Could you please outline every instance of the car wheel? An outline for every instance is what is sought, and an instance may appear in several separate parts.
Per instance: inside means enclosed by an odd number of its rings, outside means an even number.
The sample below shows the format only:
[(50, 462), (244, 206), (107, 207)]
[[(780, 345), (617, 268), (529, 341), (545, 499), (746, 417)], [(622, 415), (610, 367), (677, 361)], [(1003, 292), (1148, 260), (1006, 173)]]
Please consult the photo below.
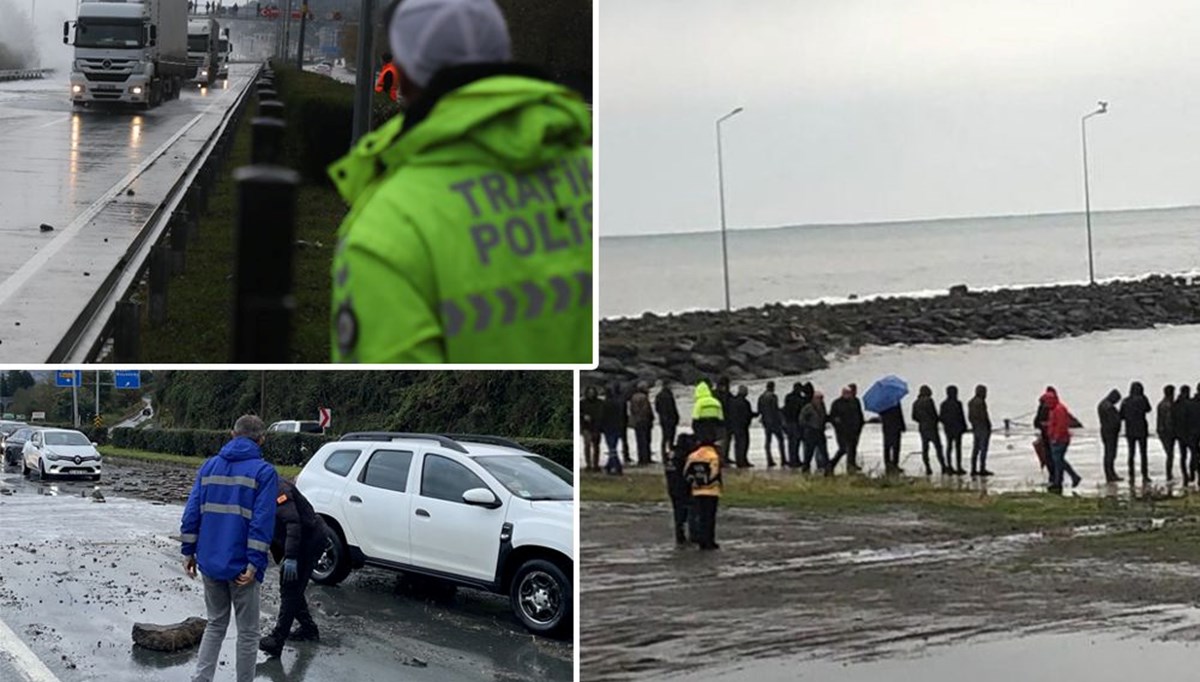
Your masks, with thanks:
[(569, 578), (557, 565), (542, 559), (533, 559), (524, 563), (516, 573), (510, 587), (510, 597), (513, 611), (527, 629), (537, 634), (548, 636), (564, 636), (571, 626), (573, 597)]
[(48, 480), (48, 476), (45, 470), (44, 461), (39, 458), (38, 464), (38, 468), (39, 480), (43, 481)]
[(350, 563), (346, 546), (337, 532), (329, 527), (326, 536), (326, 543), (314, 564), (312, 579), (316, 583), (326, 585), (336, 585), (345, 579), (350, 571)]
[(24, 458), (22, 457), (21, 461), (22, 475), (27, 478), (29, 477), (31, 472)]

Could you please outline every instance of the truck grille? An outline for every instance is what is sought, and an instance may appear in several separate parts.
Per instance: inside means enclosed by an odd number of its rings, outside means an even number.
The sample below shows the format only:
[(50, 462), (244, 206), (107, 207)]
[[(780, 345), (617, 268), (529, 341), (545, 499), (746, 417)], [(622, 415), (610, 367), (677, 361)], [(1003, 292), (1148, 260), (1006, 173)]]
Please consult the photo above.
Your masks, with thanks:
[(127, 80), (129, 74), (121, 73), (91, 73), (85, 72), (84, 74), (87, 79), (91, 81), (104, 82), (123, 82)]

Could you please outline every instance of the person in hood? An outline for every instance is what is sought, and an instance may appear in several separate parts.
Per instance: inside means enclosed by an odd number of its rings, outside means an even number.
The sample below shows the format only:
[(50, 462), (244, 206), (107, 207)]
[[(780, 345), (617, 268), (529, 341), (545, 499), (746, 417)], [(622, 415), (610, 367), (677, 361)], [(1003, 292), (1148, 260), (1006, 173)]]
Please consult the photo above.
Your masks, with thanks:
[(649, 385), (644, 381), (638, 383), (635, 391), (630, 399), (629, 406), (630, 423), (634, 430), (638, 466), (644, 466), (652, 463), (651, 448), (651, 439), (654, 420), (653, 410), (649, 397)]
[(1103, 448), (1103, 460), (1106, 482), (1111, 483), (1123, 481), (1115, 472), (1115, 459), (1117, 455), (1121, 422), (1118, 406), (1121, 397), (1118, 390), (1114, 389), (1099, 403), (1097, 411), (1100, 424), (1101, 439)]
[(580, 403), (580, 429), (584, 441), (585, 461), (585, 467), (587, 471), (600, 471), (599, 454), (603, 419), (605, 406), (604, 401), (599, 398), (598, 391), (595, 386), (589, 386), (584, 389), (584, 396)]
[(777, 442), (780, 461), (780, 465), (786, 462), (783, 420), (778, 397), (775, 391), (775, 381), (768, 381), (765, 392), (758, 397), (757, 404), (757, 412), (760, 416), (765, 438), (765, 451), (768, 468), (776, 466), (772, 454), (772, 443), (773, 439)]
[(1173, 481), (1173, 468), (1176, 437), (1172, 418), (1175, 399), (1175, 387), (1169, 384), (1163, 386), (1163, 396), (1156, 408), (1156, 434), (1159, 439), (1166, 457), (1166, 480)]
[(814, 390), (812, 401), (801, 410), (800, 420), (806, 440), (805, 445), (805, 459), (802, 463), (801, 470), (807, 473), (810, 469), (814, 460), (818, 471), (827, 476), (832, 475), (833, 471), (830, 465), (825, 427), (828, 419), (823, 393)]
[(623, 473), (623, 466), (618, 448), (623, 435), (626, 430), (627, 418), (627, 403), (620, 385), (613, 381), (606, 392), (601, 427), (607, 450), (607, 458), (604, 466), (605, 472), (611, 475), (619, 475)]
[(1185, 419), (1189, 425), (1189, 462), (1188, 466), (1189, 478), (1192, 483), (1200, 482), (1200, 385), (1191, 394), (1191, 398), (1185, 405)]
[(1070, 428), (1076, 421), (1067, 408), (1059, 398), (1056, 392), (1048, 392), (1043, 396), (1048, 412), (1046, 426), (1046, 430), (1050, 445), (1050, 456), (1052, 476), (1049, 491), (1053, 493), (1061, 493), (1064, 473), (1070, 469), (1073, 477), (1072, 487), (1078, 486), (1080, 479), (1066, 463), (1066, 455), (1071, 439)]
[(1142, 483), (1150, 483), (1151, 479), (1149, 474), (1147, 449), (1148, 441), (1148, 429), (1147, 416), (1153, 408), (1145, 394), (1143, 385), (1136, 381), (1131, 384), (1129, 394), (1120, 405), (1119, 413), (1124, 426), (1128, 450), (1129, 481), (1135, 481), (1135, 450), (1140, 452)]
[(1191, 462), (1196, 458), (1197, 454), (1192, 448), (1192, 444), (1195, 439), (1195, 433), (1200, 424), (1192, 420), (1190, 405), (1192, 404), (1191, 389), (1187, 384), (1180, 384), (1178, 391), (1178, 395), (1172, 408), (1172, 422), (1179, 449), (1179, 467), (1185, 485), (1191, 483)]
[(798, 382), (793, 385), (792, 391), (786, 395), (782, 412), (783, 421), (787, 442), (787, 456), (786, 465), (790, 468), (798, 468), (800, 464), (800, 446), (802, 433), (799, 419), (799, 415), (804, 406), (802, 392), (802, 385)]
[[(285, 640), (319, 641), (319, 630), (309, 611), (305, 596), (305, 591), (317, 561), (324, 550), (329, 531), (305, 497), (288, 480), (280, 480), (276, 501), (275, 529), (271, 546), (271, 555), (280, 566), (280, 607), (274, 629), (259, 641), (259, 648), (271, 657), (280, 657)], [(300, 625), (295, 631), (291, 630), (294, 621)]]
[(834, 470), (844, 455), (847, 459), (847, 473), (856, 473), (861, 471), (857, 455), (858, 446), (865, 420), (861, 403), (857, 396), (857, 386), (853, 382), (842, 389), (841, 395), (830, 405), (829, 420), (833, 425), (838, 448), (830, 464), (830, 470)]
[(971, 461), (971, 476), (988, 477), (994, 475), (987, 468), (986, 463), (992, 430), (992, 425), (987, 404), (987, 387), (981, 384), (976, 386), (974, 396), (968, 403), (968, 417), (972, 430), (973, 439)]
[(901, 443), (902, 435), (906, 430), (906, 426), (901, 405), (898, 404), (879, 413), (883, 438), (883, 456), (886, 474), (895, 475), (903, 474), (900, 464)]
[(748, 457), (751, 423), (757, 415), (754, 411), (748, 398), (748, 390), (746, 386), (739, 386), (736, 395), (729, 400), (726, 409), (726, 422), (732, 438), (732, 448), (734, 452), (735, 465), (739, 468), (745, 468), (753, 466)]
[(953, 474), (960, 476), (967, 474), (962, 465), (962, 440), (966, 430), (966, 419), (962, 403), (958, 395), (958, 388), (952, 384), (945, 388), (946, 397), (940, 405), (938, 416), (943, 426), (946, 437), (946, 458), (947, 466)]
[(715, 530), (718, 502), (723, 490), (722, 467), (722, 458), (716, 447), (717, 442), (723, 437), (725, 429), (725, 414), (720, 401), (714, 397), (707, 384), (702, 382), (696, 386), (692, 418), (692, 423), (695, 439), (695, 448), (688, 456), (684, 465), (684, 478), (688, 485), (692, 501), (692, 508), (689, 512), (695, 520), (693, 541), (703, 550), (714, 550), (720, 548), (715, 539)]
[(689, 510), (692, 505), (690, 486), (683, 476), (688, 456), (697, 449), (697, 443), (693, 434), (684, 432), (678, 435), (672, 446), (672, 450), (663, 459), (668, 495), (672, 505), (674, 529), (676, 544), (682, 546), (688, 543)]
[(713, 395), (720, 403), (726, 422), (723, 426), (722, 434), (716, 445), (722, 458), (722, 464), (728, 467), (734, 464), (731, 458), (731, 448), (732, 432), (727, 422), (729, 414), (729, 405), (733, 397), (731, 390), (729, 378), (723, 376), (718, 379)]
[(661, 452), (664, 459), (674, 451), (674, 444), (680, 417), (674, 395), (671, 389), (670, 379), (662, 379), (661, 388), (655, 399), (654, 404), (658, 418), (662, 435)]
[(941, 474), (946, 475), (953, 473), (947, 466), (943, 451), (939, 430), (939, 417), (937, 407), (932, 396), (932, 389), (927, 385), (922, 385), (919, 389), (917, 398), (913, 403), (911, 416), (918, 428), (918, 433), (921, 439), (922, 457), (926, 476), (931, 476), (933, 472), (929, 455), (930, 445), (934, 447)]
[(340, 227), (332, 266), (331, 355), (334, 362), (397, 363), (589, 363), (592, 356), (593, 326), (592, 270), (593, 228), (591, 114), (580, 94), (549, 81), (539, 69), (512, 63), (509, 30), (496, 0), (406, 0), (397, 4), (386, 25), (405, 111), (360, 139), (347, 155), (329, 167), (330, 178), (351, 209)]
[(276, 521), (276, 500), (279, 483), (275, 469), (262, 458), (261, 447), (266, 427), (259, 417), (245, 414), (235, 422), (231, 441), (200, 467), (183, 512), (180, 530), (185, 572), (194, 579), (198, 568), (203, 580), (208, 622), (199, 649), (194, 680), (211, 682), (216, 671), (222, 643), (233, 611), (237, 629), (235, 664), (238, 682), (249, 682), (255, 678), (255, 664), (260, 634), (259, 627), (260, 586), (263, 580)]

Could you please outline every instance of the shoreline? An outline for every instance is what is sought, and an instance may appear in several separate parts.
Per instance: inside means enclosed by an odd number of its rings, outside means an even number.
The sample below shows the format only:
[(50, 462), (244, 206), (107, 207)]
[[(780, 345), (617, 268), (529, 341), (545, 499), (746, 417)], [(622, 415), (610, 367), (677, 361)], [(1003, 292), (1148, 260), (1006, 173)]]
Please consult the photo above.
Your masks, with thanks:
[(1032, 339), (1050, 340), (1112, 330), (1147, 329), (1162, 325), (1200, 324), (1200, 278), (1192, 275), (1151, 275), (1136, 279), (1118, 279), (1093, 285), (1073, 284), (969, 290), (964, 284), (953, 287), (946, 293), (929, 296), (884, 295), (840, 303), (774, 304), (735, 310), (728, 314), (711, 310), (662, 315), (647, 313), (635, 318), (602, 319), (600, 323), (600, 349), (597, 370), (582, 372), (582, 383), (590, 385), (669, 379), (691, 385), (705, 377), (728, 376), (733, 382), (804, 374), (829, 367), (834, 357), (857, 354), (865, 346), (924, 345), (957, 345), (979, 340)]

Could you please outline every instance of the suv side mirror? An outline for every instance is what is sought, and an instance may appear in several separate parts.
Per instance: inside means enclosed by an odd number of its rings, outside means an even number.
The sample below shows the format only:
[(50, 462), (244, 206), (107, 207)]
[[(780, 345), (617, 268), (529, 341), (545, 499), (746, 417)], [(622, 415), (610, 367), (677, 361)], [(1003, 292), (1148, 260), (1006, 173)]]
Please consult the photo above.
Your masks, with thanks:
[(149, 27), (148, 42), (148, 46), (155, 46), (156, 44), (157, 34), (156, 25), (152, 24)]
[(466, 504), (493, 509), (500, 507), (502, 505), (493, 492), (485, 488), (475, 488), (467, 490), (463, 494), (463, 500)]

